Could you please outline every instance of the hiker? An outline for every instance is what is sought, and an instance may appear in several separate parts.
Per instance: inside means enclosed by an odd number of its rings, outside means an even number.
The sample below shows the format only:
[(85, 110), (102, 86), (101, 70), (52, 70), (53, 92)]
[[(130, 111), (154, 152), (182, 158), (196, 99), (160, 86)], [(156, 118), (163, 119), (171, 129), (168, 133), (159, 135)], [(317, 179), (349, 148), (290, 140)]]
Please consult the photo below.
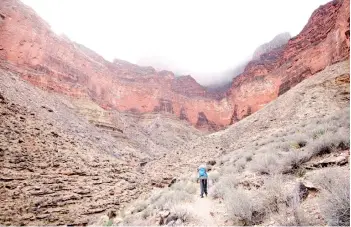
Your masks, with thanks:
[(197, 182), (201, 181), (200, 182), (200, 187), (201, 193), (200, 195), (202, 199), (203, 197), (204, 192), (207, 198), (207, 179), (208, 177), (206, 169), (206, 165), (203, 164), (198, 167), (198, 175)]

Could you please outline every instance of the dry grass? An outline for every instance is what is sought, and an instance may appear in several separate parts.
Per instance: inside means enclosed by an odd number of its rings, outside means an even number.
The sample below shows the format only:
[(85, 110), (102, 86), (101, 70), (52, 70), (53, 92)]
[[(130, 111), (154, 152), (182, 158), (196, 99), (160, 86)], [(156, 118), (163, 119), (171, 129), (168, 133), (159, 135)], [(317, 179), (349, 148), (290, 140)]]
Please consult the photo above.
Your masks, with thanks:
[(254, 158), (249, 164), (249, 167), (248, 167), (251, 171), (256, 172), (260, 174), (275, 174), (280, 172), (280, 165), (278, 161), (278, 156), (274, 153), (260, 153), (262, 154), (257, 154)]
[(239, 177), (233, 173), (231, 174), (224, 174), (224, 175), (220, 177), (219, 181), (213, 186), (209, 192), (210, 196), (214, 198), (221, 198), (225, 197), (225, 194), (227, 194), (236, 189), (239, 183), (239, 182), (237, 178)]
[(263, 188), (261, 192), (266, 213), (270, 215), (275, 222), (280, 225), (288, 226), (292, 226), (311, 225), (312, 222), (307, 220), (304, 216), (302, 211), (300, 207), (300, 197), (302, 196), (300, 191), (300, 187), (298, 183), (293, 186), (290, 186), (290, 191), (286, 186), (292, 182), (285, 176), (280, 174), (268, 178), (265, 180)]
[(344, 150), (349, 148), (350, 144), (349, 130), (345, 129), (346, 128), (342, 128), (335, 132), (327, 131), (312, 142), (308, 147), (308, 148), (313, 156), (316, 156), (330, 153), (336, 149), (340, 149)]
[[(162, 189), (154, 190), (149, 197), (141, 198), (133, 203), (125, 210), (121, 212), (119, 216), (123, 219), (123, 224), (133, 225), (140, 224), (144, 224), (141, 222), (135, 222), (138, 221), (147, 220), (151, 216), (156, 215), (158, 211), (163, 210), (169, 210), (173, 209), (179, 204), (186, 202), (190, 202), (194, 199), (193, 195), (197, 192), (196, 184), (195, 184), (189, 180), (185, 180), (186, 178), (182, 180), (177, 182), (170, 187)], [(185, 220), (188, 216), (183, 212), (183, 214), (178, 207), (176, 215), (181, 216), (181, 220)]]
[[(302, 165), (314, 157), (341, 150), (349, 149), (350, 144), (349, 133), (349, 111), (339, 111), (335, 116), (318, 119), (309, 119), (288, 129), (277, 131), (260, 138), (256, 137), (254, 141), (246, 146), (240, 146), (230, 154), (222, 159), (219, 179), (210, 191), (210, 195), (215, 199), (222, 198), (227, 208), (228, 215), (234, 220), (234, 224), (245, 225), (253, 225), (259, 223), (261, 219), (270, 217), (276, 224), (293, 226), (302, 225), (315, 225), (315, 220), (308, 220), (302, 212), (300, 204), (301, 194), (299, 186), (295, 181), (296, 177), (302, 177), (306, 172)], [(321, 181), (325, 179), (333, 178), (335, 179), (323, 187), (321, 207), (324, 215), (329, 224), (340, 224), (344, 225), (349, 223), (349, 179), (339, 180), (335, 174), (331, 177), (320, 177)], [(265, 178), (264, 184), (260, 188), (248, 190), (241, 189), (238, 174), (244, 173), (259, 173), (261, 178)], [(252, 196), (252, 190), (257, 192), (261, 196)]]
[(283, 163), (282, 165), (283, 173), (288, 173), (292, 171), (298, 170), (301, 165), (310, 159), (311, 156), (310, 153), (304, 150), (293, 150), (285, 154), (281, 157), (281, 163)]
[(224, 200), (226, 207), (228, 216), (232, 219), (235, 225), (253, 225), (261, 223), (264, 215), (264, 210), (262, 205), (259, 200), (255, 199), (251, 193), (251, 192), (239, 189), (235, 189), (228, 192), (224, 194)]
[(314, 182), (317, 186), (321, 188), (320, 203), (321, 211), (323, 215), (328, 222), (328, 225), (350, 226), (350, 189), (349, 172), (336, 168), (325, 170), (318, 174), (314, 176)]
[(192, 219), (193, 218), (193, 214), (187, 209), (183, 206), (178, 205), (173, 207), (172, 207), (170, 211), (171, 211), (172, 217), (173, 215), (175, 219), (179, 219), (184, 223)]
[(184, 191), (188, 193), (189, 194), (195, 194), (197, 190), (196, 185), (190, 181), (179, 181), (177, 182), (171, 186), (171, 190), (180, 191)]

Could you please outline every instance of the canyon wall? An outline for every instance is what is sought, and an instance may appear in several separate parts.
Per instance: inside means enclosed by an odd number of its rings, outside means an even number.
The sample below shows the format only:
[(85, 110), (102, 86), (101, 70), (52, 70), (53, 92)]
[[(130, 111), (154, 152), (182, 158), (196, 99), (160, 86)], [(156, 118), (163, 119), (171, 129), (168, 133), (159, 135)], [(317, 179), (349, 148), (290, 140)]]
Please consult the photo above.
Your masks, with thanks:
[(183, 120), (187, 120), (196, 127), (209, 130), (216, 130), (236, 122), (261, 108), (266, 104), (305, 78), (323, 69), (328, 65), (349, 57), (349, 0), (331, 2), (317, 9), (312, 15), (308, 23), (299, 35), (289, 40), (287, 44), (263, 54), (256, 60), (251, 61), (240, 76), (234, 78), (231, 87), (224, 97), (212, 94), (200, 85), (190, 76), (176, 78), (172, 72), (166, 71), (157, 71), (151, 67), (143, 67), (120, 60), (109, 62), (94, 52), (83, 46), (73, 42), (52, 32), (49, 25), (43, 20), (31, 9), (17, 0), (1, 0), (0, 5), (0, 55), (1, 67), (20, 73), (22, 77), (36, 86), (77, 97), (89, 97), (105, 109), (116, 109), (120, 111), (131, 111), (140, 113), (153, 112), (164, 112), (173, 113)]
[(349, 36), (350, 30), (350, 0), (340, 1), (336, 0), (319, 7), (314, 11), (307, 24), (299, 34), (288, 41), (286, 45), (274, 49), (261, 55), (259, 59), (249, 62), (243, 73), (234, 79), (228, 97), (234, 108), (231, 124), (254, 112), (260, 109), (267, 103), (284, 93), (296, 84), (322, 70), (327, 66), (345, 59), (349, 58), (350, 50), (349, 46), (350, 44)]

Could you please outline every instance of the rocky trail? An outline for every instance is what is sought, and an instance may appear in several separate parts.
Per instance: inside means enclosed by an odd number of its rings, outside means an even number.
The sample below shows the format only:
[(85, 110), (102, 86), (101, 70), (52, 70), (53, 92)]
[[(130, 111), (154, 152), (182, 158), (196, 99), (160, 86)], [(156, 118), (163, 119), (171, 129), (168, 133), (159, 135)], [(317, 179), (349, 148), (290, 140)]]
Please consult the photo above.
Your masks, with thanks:
[(196, 198), (195, 198), (193, 203), (189, 204), (189, 210), (198, 218), (198, 222), (195, 223), (195, 225), (208, 226), (220, 226), (218, 218), (219, 218), (216, 209), (217, 204), (209, 197), (204, 196), (204, 198), (199, 197), (199, 195), (196, 195)]

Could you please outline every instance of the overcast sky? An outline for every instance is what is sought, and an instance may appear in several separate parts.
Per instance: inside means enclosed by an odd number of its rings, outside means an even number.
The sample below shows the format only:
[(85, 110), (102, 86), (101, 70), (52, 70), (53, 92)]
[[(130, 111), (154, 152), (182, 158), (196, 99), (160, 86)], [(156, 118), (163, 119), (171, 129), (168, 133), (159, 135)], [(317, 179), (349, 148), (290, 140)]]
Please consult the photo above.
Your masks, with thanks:
[(59, 34), (63, 33), (71, 39), (92, 49), (111, 61), (115, 58), (126, 60), (133, 63), (150, 62), (181, 74), (190, 74), (200, 83), (205, 85), (217, 79), (225, 76), (224, 72), (249, 59), (256, 47), (270, 40), (276, 35), (283, 32), (289, 32), (293, 36), (297, 35), (307, 22), (313, 11), (329, 0), (214, 0), (210, 1), (202, 0), (176, 0), (170, 1), (158, 0), (41, 0), (21, 0), (26, 4), (30, 6), (49, 23), (54, 31)]

